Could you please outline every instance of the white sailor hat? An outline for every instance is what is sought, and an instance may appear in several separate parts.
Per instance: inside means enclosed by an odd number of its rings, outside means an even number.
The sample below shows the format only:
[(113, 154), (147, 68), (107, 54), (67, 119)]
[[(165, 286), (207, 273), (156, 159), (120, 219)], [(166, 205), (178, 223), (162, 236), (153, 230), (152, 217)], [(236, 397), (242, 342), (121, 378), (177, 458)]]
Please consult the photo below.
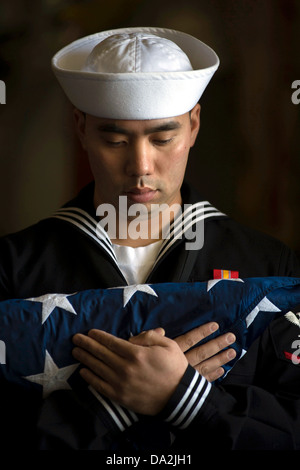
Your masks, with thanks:
[(73, 105), (83, 112), (98, 117), (125, 120), (143, 120), (165, 118), (183, 114), (191, 110), (199, 100), (213, 75), (219, 65), (219, 59), (215, 52), (204, 43), (188, 34), (168, 29), (146, 27), (136, 28), (137, 27), (112, 30), (94, 34), (77, 40), (56, 53), (52, 60), (52, 68), (65, 93)]

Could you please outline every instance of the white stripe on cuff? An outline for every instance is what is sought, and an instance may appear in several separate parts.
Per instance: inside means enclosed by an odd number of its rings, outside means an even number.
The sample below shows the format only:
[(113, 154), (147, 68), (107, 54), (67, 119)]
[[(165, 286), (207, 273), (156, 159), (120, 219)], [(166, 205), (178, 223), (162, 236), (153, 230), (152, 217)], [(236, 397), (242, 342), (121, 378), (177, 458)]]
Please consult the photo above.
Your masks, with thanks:
[(205, 391), (198, 403), (193, 412), (187, 421), (181, 427), (180, 425), (180, 429), (185, 429), (192, 421), (198, 413), (200, 409), (205, 401), (208, 394), (211, 388), (211, 383), (207, 382), (207, 386)]
[(171, 414), (165, 421), (167, 422), (171, 421), (178, 412), (182, 407), (190, 394), (197, 380), (199, 375), (195, 369), (195, 371), (194, 376), (190, 384), (182, 398), (176, 407)]
[[(123, 419), (125, 424), (130, 427), (133, 423), (138, 421), (138, 417), (134, 412), (127, 410), (128, 414), (126, 416), (125, 410), (112, 400), (107, 400), (103, 397), (91, 386), (87, 387), (91, 392), (102, 405), (106, 410), (114, 421), (117, 426), (122, 432), (126, 429), (125, 427), (119, 418)], [(133, 421), (130, 420), (129, 415), (131, 416)], [(112, 405), (115, 409), (113, 411)], [(117, 415), (119, 413), (119, 417)]]
[(189, 401), (189, 402), (179, 417), (174, 423), (171, 423), (175, 426), (179, 426), (186, 416), (195, 402), (199, 396), (205, 384), (206, 380), (204, 377), (201, 377), (201, 381), (192, 395)]

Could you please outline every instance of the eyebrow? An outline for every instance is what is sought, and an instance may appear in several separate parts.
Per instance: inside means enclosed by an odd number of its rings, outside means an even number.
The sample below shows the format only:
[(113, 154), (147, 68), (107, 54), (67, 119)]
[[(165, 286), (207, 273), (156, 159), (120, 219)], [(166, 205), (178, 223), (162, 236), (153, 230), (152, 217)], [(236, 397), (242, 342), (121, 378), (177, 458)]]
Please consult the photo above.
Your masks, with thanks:
[[(151, 127), (145, 130), (145, 135), (148, 135), (153, 133), (170, 131), (178, 129), (182, 127), (182, 125), (177, 121), (170, 121), (166, 123), (159, 124), (156, 126)], [(130, 135), (131, 133), (132, 132), (128, 130), (121, 127), (114, 123), (105, 123), (103, 124), (98, 126), (98, 130), (102, 132), (122, 134), (125, 135)]]

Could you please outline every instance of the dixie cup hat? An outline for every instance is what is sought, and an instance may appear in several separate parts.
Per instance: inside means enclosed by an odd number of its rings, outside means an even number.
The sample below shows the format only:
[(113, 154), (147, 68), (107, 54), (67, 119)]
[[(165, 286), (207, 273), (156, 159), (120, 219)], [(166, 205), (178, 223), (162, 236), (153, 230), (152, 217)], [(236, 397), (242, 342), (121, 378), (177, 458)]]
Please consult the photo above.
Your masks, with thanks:
[(142, 27), (140, 28), (125, 28), (101, 32), (76, 40), (56, 53), (52, 60), (52, 68), (62, 88), (73, 105), (85, 113), (101, 118), (127, 120), (142, 120), (166, 118), (183, 114), (191, 110), (199, 100), (219, 65), (218, 56), (210, 47), (192, 36), (182, 32), (160, 28)]

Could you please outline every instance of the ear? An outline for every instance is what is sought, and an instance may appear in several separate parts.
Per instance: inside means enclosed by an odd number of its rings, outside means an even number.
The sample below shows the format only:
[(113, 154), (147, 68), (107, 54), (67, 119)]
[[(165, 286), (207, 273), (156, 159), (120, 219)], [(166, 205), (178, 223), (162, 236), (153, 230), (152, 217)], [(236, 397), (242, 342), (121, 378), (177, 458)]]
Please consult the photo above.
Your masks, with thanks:
[(191, 136), (191, 145), (189, 146), (193, 147), (195, 143), (200, 127), (200, 115), (201, 107), (199, 103), (197, 103), (190, 113)]
[(86, 144), (85, 146), (86, 136), (86, 114), (76, 108), (75, 107), (73, 113), (75, 126), (78, 137), (84, 150), (86, 150)]

